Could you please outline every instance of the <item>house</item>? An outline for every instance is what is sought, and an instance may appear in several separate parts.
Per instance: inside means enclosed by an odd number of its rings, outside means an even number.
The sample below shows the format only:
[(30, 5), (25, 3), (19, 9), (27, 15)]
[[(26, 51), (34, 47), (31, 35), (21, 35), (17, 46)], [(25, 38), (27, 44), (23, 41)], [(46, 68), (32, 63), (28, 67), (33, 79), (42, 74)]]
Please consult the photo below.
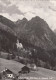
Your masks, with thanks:
[(22, 47), (23, 49), (23, 46), (21, 42), (20, 44), (18, 39), (16, 44), (17, 48), (21, 49)]
[(14, 78), (14, 76), (13, 72), (8, 69), (6, 69), (3, 71), (3, 75), (8, 78)]
[(30, 69), (31, 70), (35, 70), (33, 71), (37, 70), (37, 66), (33, 63), (31, 64), (27, 64), (27, 65)]
[(13, 78), (14, 77), (13, 72), (8, 69), (7, 68), (6, 73), (8, 78)]
[(35, 64), (31, 64), (31, 68), (34, 70), (36, 70), (36, 68), (37, 68)]
[(29, 73), (30, 72), (30, 68), (26, 66), (25, 66), (21, 68), (21, 71), (19, 71), (19, 75), (21, 73), (25, 74), (23, 73)]
[(30, 72), (30, 68), (26, 66), (25, 66), (21, 68), (21, 71), (24, 73), (29, 73)]

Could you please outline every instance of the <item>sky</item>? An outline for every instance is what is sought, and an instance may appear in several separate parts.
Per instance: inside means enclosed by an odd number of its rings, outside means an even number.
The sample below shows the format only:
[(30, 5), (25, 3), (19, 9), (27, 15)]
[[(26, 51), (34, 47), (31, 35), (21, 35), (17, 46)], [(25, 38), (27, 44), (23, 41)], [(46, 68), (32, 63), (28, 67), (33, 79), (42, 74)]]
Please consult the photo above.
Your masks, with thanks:
[(38, 16), (46, 21), (52, 30), (56, 29), (56, 0), (0, 0), (0, 15), (4, 15), (3, 16), (8, 18), (9, 19), (13, 21), (18, 21), (16, 20), (21, 19), (25, 17), (26, 18), (29, 20), (33, 17)]

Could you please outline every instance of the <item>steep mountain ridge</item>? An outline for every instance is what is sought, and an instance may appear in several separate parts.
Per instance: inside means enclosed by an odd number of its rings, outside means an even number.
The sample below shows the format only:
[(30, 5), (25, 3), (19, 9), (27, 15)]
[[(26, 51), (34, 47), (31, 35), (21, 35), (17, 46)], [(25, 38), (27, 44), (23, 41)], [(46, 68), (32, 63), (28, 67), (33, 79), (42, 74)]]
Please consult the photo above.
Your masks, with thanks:
[(0, 16), (0, 22), (5, 25), (11, 28), (12, 29), (16, 27), (15, 23), (12, 21), (1, 15)]
[[(56, 48), (56, 36), (52, 30), (51, 30), (46, 22), (45, 20), (44, 22), (44, 20), (37, 16), (33, 18), (29, 21), (25, 20), (27, 21), (23, 26), (22, 24), (23, 29), (22, 27), (20, 31), (20, 27), (22, 26), (18, 25), (23, 23), (19, 22), (19, 24), (16, 23), (18, 26), (19, 31), (16, 33), (18, 33), (18, 37), (22, 39), (23, 40), (27, 40), (27, 42), (33, 44), (35, 46), (43, 48), (47, 50), (49, 50), (55, 48)], [(16, 26), (16, 28), (17, 28), (17, 27)]]
[(16, 33), (9, 27), (0, 22), (0, 29), (1, 29), (5, 31), (9, 32), (14, 35), (16, 36)]
[(17, 33), (20, 32), (26, 31), (24, 29), (28, 21), (26, 18), (21, 19), (23, 20), (17, 20), (15, 23), (17, 27), (14, 28), (14, 29)]
[[(13, 52), (17, 39), (16, 32), (14, 32), (14, 30), (10, 27), (8, 26), (10, 23), (8, 25), (7, 20), (5, 17), (1, 16), (0, 17), (0, 51), (4, 51), (2, 50), (9, 52), (11, 52), (9, 51)], [(4, 20), (4, 24), (3, 22)], [(9, 19), (9, 21), (10, 21), (10, 20)], [(7, 24), (7, 25), (6, 26), (6, 24)]]
[(3, 50), (10, 53), (11, 52), (12, 53), (15, 49), (17, 38), (17, 37), (12, 34), (11, 33), (4, 30), (0, 29), (0, 51), (4, 51)]
[(26, 44), (30, 44), (28, 46), (31, 44), (34, 46), (43, 48), (43, 49), (47, 50), (56, 49), (56, 36), (53, 31), (49, 28), (49, 25), (45, 22), (47, 21), (45, 21), (39, 17), (37, 16), (28, 21), (26, 18), (24, 18), (21, 20), (16, 21), (15, 23), (12, 21), (0, 15), (0, 26), (2, 24), (8, 27), (6, 28), (7, 27), (3, 28), (7, 30), (5, 31), (10, 30), (8, 31), (15, 34), (13, 35), (16, 35), (19, 39), (20, 41)]

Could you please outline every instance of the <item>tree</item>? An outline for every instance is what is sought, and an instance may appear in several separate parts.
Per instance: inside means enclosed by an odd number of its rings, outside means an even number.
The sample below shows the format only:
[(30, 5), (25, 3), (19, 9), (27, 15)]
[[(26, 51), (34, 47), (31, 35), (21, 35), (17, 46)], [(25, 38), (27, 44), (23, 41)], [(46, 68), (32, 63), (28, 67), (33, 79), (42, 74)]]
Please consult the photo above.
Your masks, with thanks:
[(0, 79), (2, 79), (2, 76), (0, 72)]

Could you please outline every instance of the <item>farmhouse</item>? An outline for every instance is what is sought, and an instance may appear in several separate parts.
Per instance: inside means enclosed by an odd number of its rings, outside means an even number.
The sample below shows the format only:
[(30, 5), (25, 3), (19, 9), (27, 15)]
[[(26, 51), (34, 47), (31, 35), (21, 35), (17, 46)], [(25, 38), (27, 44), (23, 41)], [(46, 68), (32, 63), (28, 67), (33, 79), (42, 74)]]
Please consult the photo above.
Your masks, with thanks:
[(8, 69), (6, 69), (3, 71), (3, 75), (8, 78), (14, 78), (14, 73)]
[(30, 72), (30, 68), (29, 68), (26, 66), (25, 66), (20, 69), (22, 70), (18, 72), (20, 73), (24, 73), (22, 74), (26, 73), (29, 73)]
[(30, 69), (26, 66), (25, 66), (21, 68), (22, 71), (28, 73), (30, 72)]
[(7, 68), (6, 73), (8, 78), (13, 78), (14, 77), (13, 72), (8, 69)]

